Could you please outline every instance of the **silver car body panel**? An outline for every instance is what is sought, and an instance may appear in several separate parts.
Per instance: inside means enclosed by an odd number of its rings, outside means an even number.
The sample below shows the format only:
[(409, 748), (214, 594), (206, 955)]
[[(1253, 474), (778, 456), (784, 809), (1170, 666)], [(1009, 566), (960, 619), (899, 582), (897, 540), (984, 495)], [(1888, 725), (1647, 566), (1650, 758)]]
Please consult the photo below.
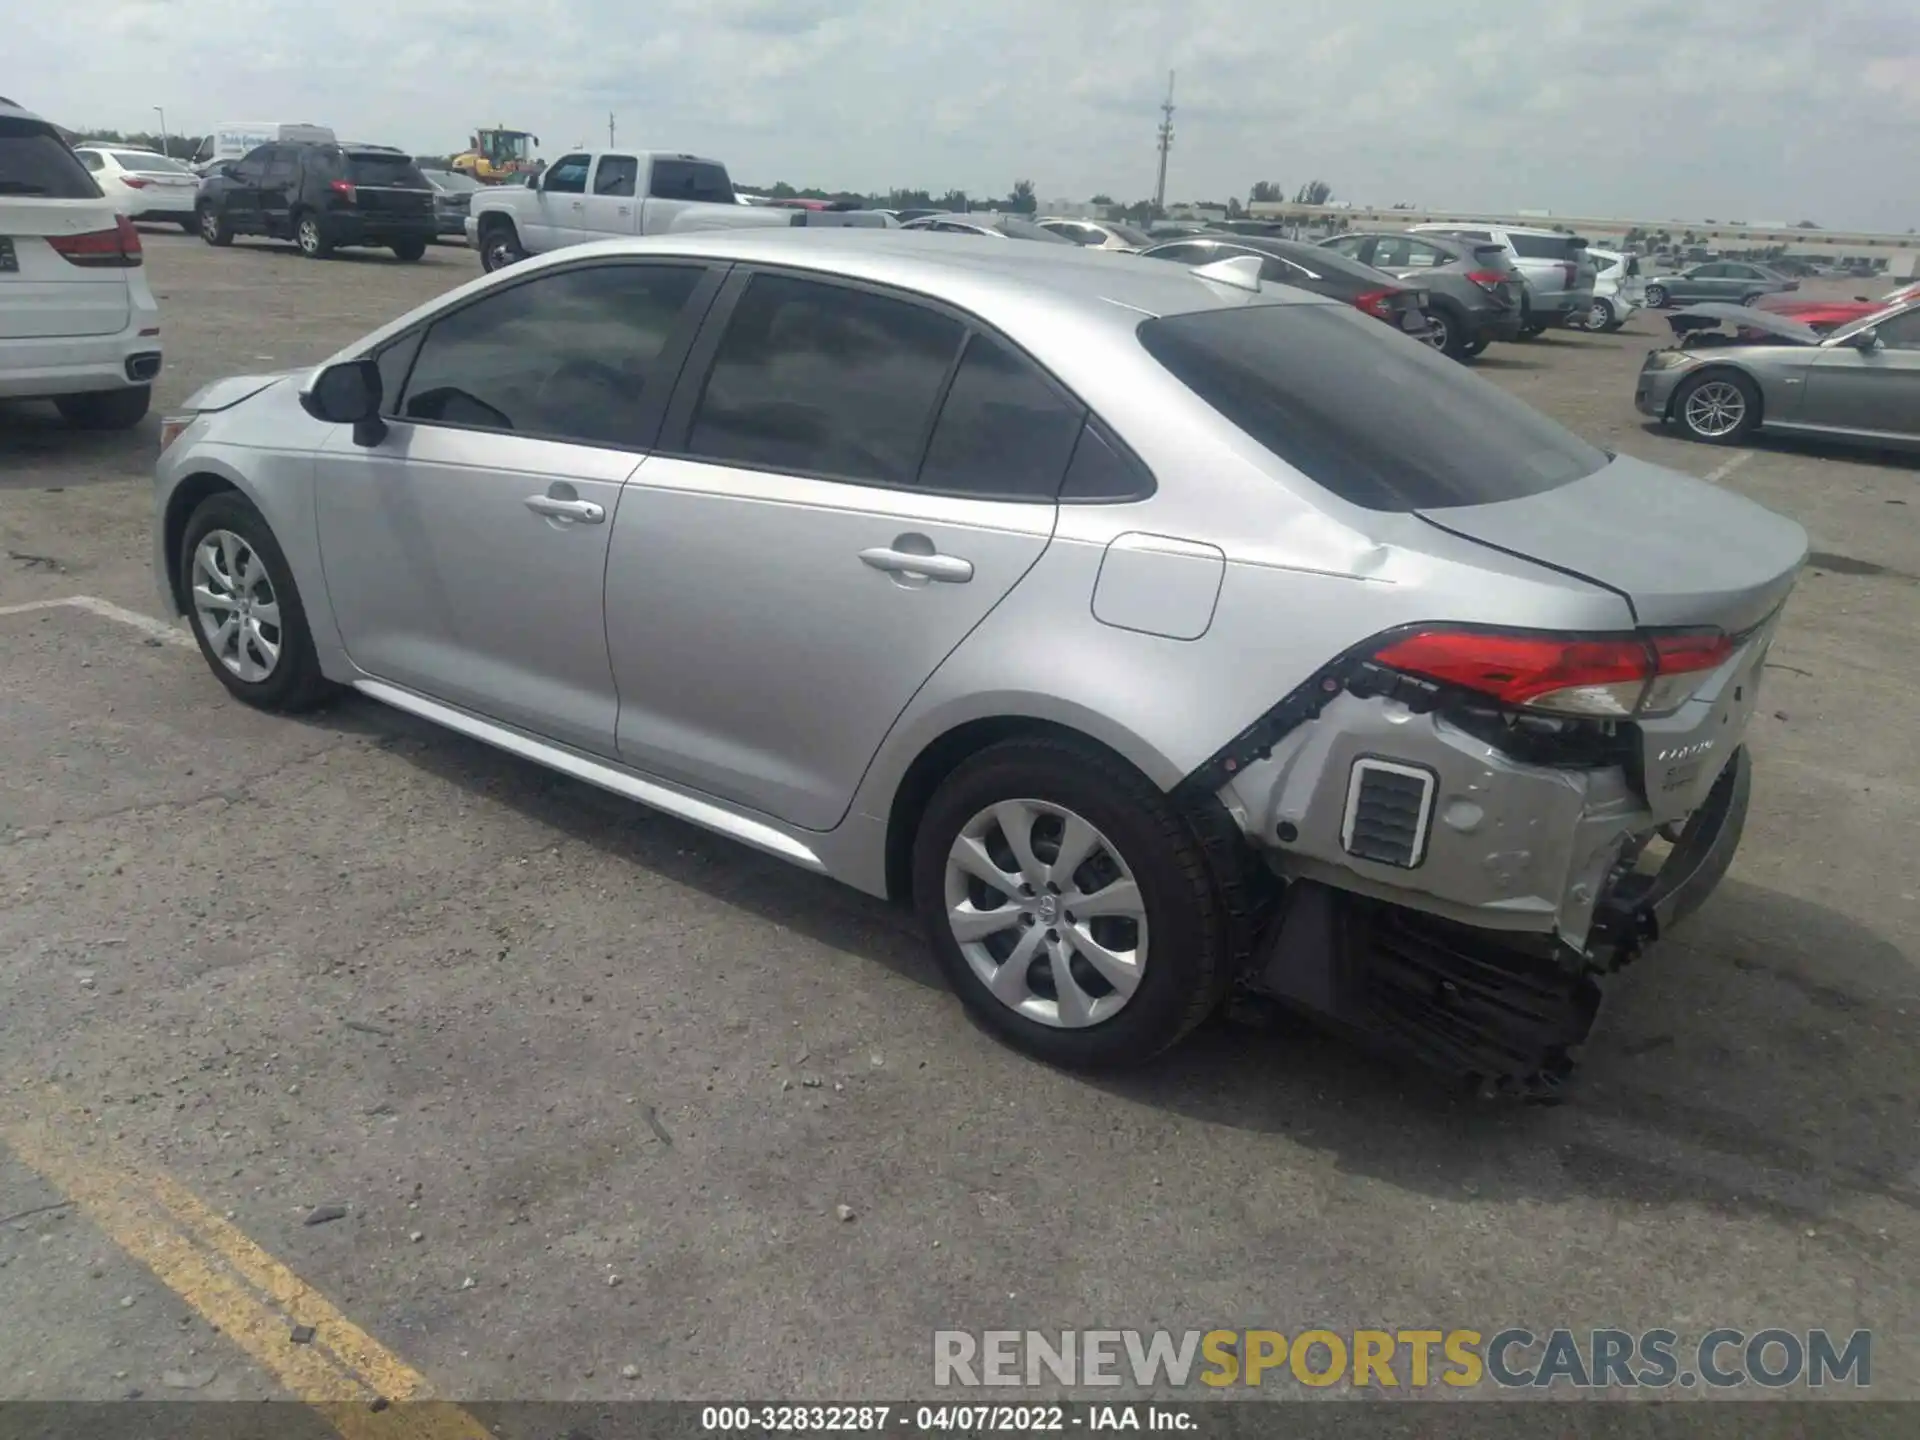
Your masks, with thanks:
[[(164, 536), (176, 495), (230, 483), (258, 506), (288, 556), (326, 675), (442, 724), (805, 864), (877, 895), (888, 893), (888, 829), (903, 779), (931, 744), (973, 722), (1027, 719), (1069, 728), (1107, 746), (1170, 791), (1331, 659), (1399, 625), (1437, 621), (1562, 631), (1629, 631), (1638, 606), (1688, 608), (1669, 580), (1582, 557), (1597, 578), (1502, 546), (1549, 523), (1552, 502), (1418, 514), (1368, 510), (1335, 497), (1237, 428), (1146, 353), (1134, 335), (1143, 317), (1254, 305), (1333, 305), (1278, 286), (1254, 294), (1188, 273), (1063, 246), (974, 246), (936, 237), (799, 228), (608, 242), (526, 262), (510, 278), (614, 256), (681, 256), (827, 272), (933, 297), (1003, 332), (1105, 420), (1159, 482), (1146, 499), (1088, 504), (981, 502), (754, 472), (686, 459), (412, 425), (406, 463), (306, 414), (296, 375), (189, 425), (157, 464), (155, 564), (169, 608), (180, 610)], [(1388, 700), (1348, 698), (1221, 792), (1231, 814), (1273, 863), (1494, 927), (1583, 933), (1603, 857), (1659, 819), (1618, 775), (1552, 772), (1491, 756), (1435, 720), (1409, 725)], [(1345, 791), (1344, 758), (1379, 747), (1449, 777), (1421, 871), (1381, 875), (1335, 849), (1341, 819), (1317, 808)], [(1660, 512), (1777, 559), (1793, 528), (1685, 475), (1606, 469), (1641, 504), (1656, 481), (1673, 493)], [(912, 584), (861, 559), (912, 535), (974, 567), (967, 584)], [(524, 503), (561, 485), (604, 506), (604, 524), (559, 527)], [(354, 359), (505, 276), (474, 280), (339, 352)], [(1693, 600), (1714, 614), (1753, 587), (1735, 572), (1707, 574)], [(1675, 723), (1680, 737), (1721, 719), (1730, 751), (1746, 716), (1723, 710)], [(1298, 852), (1277, 853), (1272, 823), (1306, 805)], [(1508, 843), (1525, 813), (1553, 836)], [(1492, 817), (1469, 826), (1460, 795)]]

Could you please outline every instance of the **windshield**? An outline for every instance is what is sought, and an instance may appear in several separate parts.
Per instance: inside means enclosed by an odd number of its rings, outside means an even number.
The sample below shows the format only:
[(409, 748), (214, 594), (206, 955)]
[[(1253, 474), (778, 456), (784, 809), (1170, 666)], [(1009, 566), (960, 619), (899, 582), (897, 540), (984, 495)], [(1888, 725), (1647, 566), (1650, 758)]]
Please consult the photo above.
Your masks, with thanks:
[(169, 157), (154, 153), (109, 151), (119, 167), (127, 170), (154, 173), (188, 173), (187, 167)]
[(426, 178), (406, 155), (373, 152), (358, 152), (347, 155), (348, 180), (356, 184), (376, 187), (427, 188)]
[(1348, 305), (1300, 304), (1219, 309), (1144, 321), (1136, 332), (1147, 351), (1192, 391), (1265, 448), (1338, 497), (1371, 510), (1398, 511), (1494, 503), (1552, 490), (1602, 469), (1608, 456), (1518, 400), (1426, 346), (1409, 344)]

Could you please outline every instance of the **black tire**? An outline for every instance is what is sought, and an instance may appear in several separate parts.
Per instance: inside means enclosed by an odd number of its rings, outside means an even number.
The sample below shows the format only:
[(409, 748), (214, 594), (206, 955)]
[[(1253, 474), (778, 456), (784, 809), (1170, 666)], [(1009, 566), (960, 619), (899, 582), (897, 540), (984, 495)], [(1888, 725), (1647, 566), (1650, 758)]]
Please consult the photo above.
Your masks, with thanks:
[(210, 203), (202, 203), (196, 210), (196, 229), (206, 243), (219, 247), (229, 246), (232, 242), (234, 232), (225, 215)]
[(1753, 294), (1743, 297), (1739, 303), (1744, 307), (1751, 308), (1755, 307), (1764, 297), (1764, 292), (1755, 292)]
[(1429, 309), (1429, 322), (1442, 328), (1443, 334), (1430, 337), (1428, 342), (1448, 358), (1458, 361), (1465, 359), (1470, 353), (1471, 338), (1475, 333), (1473, 325), (1464, 313), (1449, 305), (1435, 305)]
[(424, 257), (428, 243), (422, 239), (409, 239), (395, 243), (391, 248), (396, 257), (403, 262), (418, 262)]
[(1484, 353), (1492, 342), (1485, 334), (1477, 334), (1469, 344), (1464, 353), (1466, 358), (1475, 358)]
[[(189, 625), (213, 675), (238, 699), (259, 709), (288, 713), (307, 710), (327, 701), (335, 688), (321, 673), (304, 610), (287, 561), (269, 526), (251, 502), (231, 490), (208, 497), (190, 515), (183, 537), (179, 563)], [(200, 542), (214, 530), (224, 530), (240, 538), (263, 564), (279, 609), (279, 658), (266, 678), (251, 682), (234, 673), (216, 654), (193, 600), (193, 559)]]
[(125, 430), (137, 425), (148, 413), (151, 397), (151, 387), (143, 385), (107, 391), (89, 392), (55, 398), (53, 404), (70, 427), (87, 430)]
[(1650, 283), (1645, 288), (1645, 301), (1648, 308), (1653, 309), (1662, 309), (1666, 307), (1670, 299), (1667, 288), (1657, 283)]
[[(1758, 389), (1747, 376), (1731, 369), (1709, 369), (1690, 378), (1678, 388), (1671, 403), (1670, 414), (1689, 438), (1710, 444), (1727, 445), (1743, 443), (1761, 423), (1761, 399)], [(1697, 422), (1694, 408), (1688, 403), (1701, 391), (1712, 385), (1729, 385), (1740, 395), (1739, 421), (1723, 431)]]
[(527, 258), (528, 253), (521, 244), (512, 221), (502, 218), (491, 218), (482, 222), (477, 236), (483, 270), (489, 273), (509, 266)]
[[(995, 744), (964, 762), (942, 783), (921, 819), (913, 852), (913, 891), (917, 913), (941, 967), (973, 1018), (1015, 1048), (1048, 1063), (1075, 1068), (1114, 1068), (1143, 1063), (1178, 1042), (1217, 1008), (1230, 982), (1229, 919), (1197, 838), (1166, 796), (1130, 766), (1098, 748), (1066, 739), (1031, 739)], [(1136, 991), (1111, 1018), (1080, 1028), (1061, 1028), (1031, 1019), (996, 999), (962, 952), (947, 917), (946, 878), (948, 854), (968, 821), (998, 802), (1023, 798), (1068, 809), (1100, 831), (1132, 872), (1144, 902), (1148, 936), (1145, 966)]]
[(325, 259), (330, 257), (333, 251), (333, 244), (319, 215), (311, 211), (296, 211), (292, 218), (294, 240), (301, 254), (310, 259)]
[(1617, 328), (1616, 311), (1612, 302), (1607, 297), (1596, 297), (1590, 307), (1583, 325), (1586, 330), (1596, 332), (1606, 332)]

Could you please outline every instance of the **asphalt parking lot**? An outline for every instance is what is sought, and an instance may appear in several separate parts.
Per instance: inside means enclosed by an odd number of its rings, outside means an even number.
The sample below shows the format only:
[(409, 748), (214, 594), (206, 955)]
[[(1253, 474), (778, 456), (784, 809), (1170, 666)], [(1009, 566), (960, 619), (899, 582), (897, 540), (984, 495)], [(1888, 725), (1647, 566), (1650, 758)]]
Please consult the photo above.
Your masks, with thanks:
[(466, 251), (440, 246), (414, 266), (371, 252), (316, 265), (282, 245), (205, 245), (153, 230), (145, 238), (168, 356), (152, 417), (131, 436), (76, 436), (35, 407), (0, 407), (0, 1218), (0, 1248), (0, 1398), (273, 1397), (309, 1384), (212, 1266), (314, 1288), (336, 1332), (374, 1345), (357, 1375), (456, 1398), (926, 1396), (934, 1329), (1622, 1326), (1873, 1329), (1873, 1394), (1920, 1399), (1920, 941), (1920, 789), (1912, 756), (1920, 624), (1920, 462), (1795, 445), (1713, 450), (1650, 431), (1632, 408), (1632, 374), (1665, 327), (1642, 313), (1625, 332), (1494, 347), (1480, 371), (1598, 443), (1716, 480), (1801, 520), (1817, 548), (1776, 647), (1755, 729), (1756, 807), (1734, 871), (1707, 908), (1616, 983), (1572, 1104), (1520, 1110), (1455, 1098), (1295, 1025), (1217, 1025), (1144, 1074), (1097, 1080), (1046, 1071), (969, 1026), (902, 913), (357, 698), (296, 722), (230, 703), (193, 650), (151, 625), (147, 481), (161, 412), (219, 374), (305, 364), (479, 271)]

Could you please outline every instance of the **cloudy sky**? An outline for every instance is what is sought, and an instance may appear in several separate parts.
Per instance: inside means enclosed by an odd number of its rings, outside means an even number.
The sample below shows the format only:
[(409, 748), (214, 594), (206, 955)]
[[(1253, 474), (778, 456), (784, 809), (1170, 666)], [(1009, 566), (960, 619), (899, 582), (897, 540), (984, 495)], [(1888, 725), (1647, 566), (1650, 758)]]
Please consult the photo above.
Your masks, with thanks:
[(537, 131), (548, 158), (577, 143), (603, 141), (610, 109), (622, 143), (715, 154), (743, 181), (869, 190), (897, 185), (1004, 195), (1016, 178), (1032, 178), (1043, 198), (1152, 194), (1155, 128), (1169, 67), (1179, 71), (1169, 199), (1224, 198), (1267, 178), (1291, 189), (1316, 176), (1357, 202), (1508, 208), (1643, 218), (1781, 219), (1901, 231), (1920, 224), (1920, 0), (1742, 0), (1741, 4), (1648, 0), (873, 0), (336, 0), (313, 6), (258, 0), (104, 0), (84, 10), (23, 5), (9, 18), (5, 89), (14, 99), (71, 127), (149, 128), (162, 104), (172, 130), (204, 130), (220, 119), (313, 119), (353, 138), (441, 153), (459, 147), (473, 124), (502, 122)]

